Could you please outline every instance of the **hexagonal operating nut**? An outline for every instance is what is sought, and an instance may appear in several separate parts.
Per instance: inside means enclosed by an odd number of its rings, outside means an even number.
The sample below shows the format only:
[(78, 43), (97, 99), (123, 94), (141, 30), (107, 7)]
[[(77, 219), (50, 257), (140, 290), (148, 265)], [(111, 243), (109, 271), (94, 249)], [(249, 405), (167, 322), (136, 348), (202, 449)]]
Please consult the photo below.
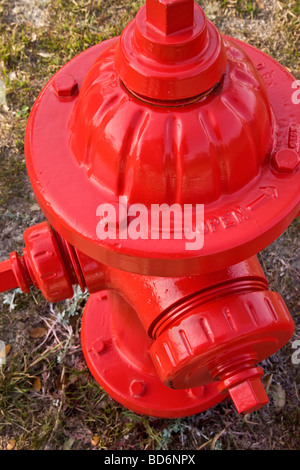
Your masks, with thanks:
[(284, 173), (292, 173), (297, 170), (298, 167), (300, 163), (300, 157), (298, 153), (294, 150), (289, 148), (282, 148), (275, 153), (273, 157), (273, 165), (277, 172)]
[(146, 0), (146, 14), (147, 22), (159, 30), (166, 35), (172, 34), (194, 26), (194, 0)]
[(269, 402), (269, 400), (263, 385), (259, 377), (253, 377), (255, 378), (250, 378), (238, 384), (232, 386), (227, 389), (237, 409), (238, 413), (246, 414), (258, 410)]

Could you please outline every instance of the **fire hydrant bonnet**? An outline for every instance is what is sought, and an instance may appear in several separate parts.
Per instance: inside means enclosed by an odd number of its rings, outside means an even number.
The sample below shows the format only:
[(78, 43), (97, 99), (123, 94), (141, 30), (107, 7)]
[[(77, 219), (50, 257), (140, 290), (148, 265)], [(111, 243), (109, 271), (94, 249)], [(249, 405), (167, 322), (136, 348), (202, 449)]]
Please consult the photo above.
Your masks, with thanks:
[[(277, 151), (297, 152), (298, 145), (293, 138), (300, 114), (291, 101), (290, 90), (294, 80), (289, 72), (268, 56), (248, 45), (216, 33), (221, 54), (215, 63), (219, 79), (213, 79), (208, 92), (195, 98), (191, 87), (186, 87), (191, 98), (170, 100), (153, 100), (150, 93), (141, 97), (131, 84), (120, 77), (121, 50), (127, 45), (125, 38), (133, 33), (141, 22), (145, 26), (144, 8), (126, 29), (121, 37), (105, 41), (89, 49), (64, 66), (48, 83), (32, 109), (27, 128), (25, 144), (26, 165), (36, 197), (49, 221), (70, 243), (97, 260), (132, 272), (167, 276), (197, 273), (201, 270), (221, 269), (255, 254), (272, 242), (286, 229), (298, 212), (299, 196), (299, 173), (293, 157), (293, 169), (287, 172), (277, 165)], [(152, 240), (150, 231), (147, 240), (99, 240), (95, 232), (97, 207), (103, 203), (117, 204), (120, 194), (130, 204), (205, 204), (205, 244), (201, 251), (186, 251), (184, 240)], [(193, 36), (193, 31), (203, 30), (212, 28), (199, 7), (195, 5), (196, 11), (193, 27), (164, 36), (150, 26), (145, 31), (156, 39), (164, 37), (167, 43)], [(171, 67), (175, 74), (178, 64), (174, 62), (161, 78), (168, 81)], [(212, 53), (209, 41), (206, 47), (202, 44), (205, 54)], [(130, 55), (133, 62), (143, 56)], [(152, 59), (161, 68), (165, 63)], [(203, 41), (210, 40), (207, 32)]]

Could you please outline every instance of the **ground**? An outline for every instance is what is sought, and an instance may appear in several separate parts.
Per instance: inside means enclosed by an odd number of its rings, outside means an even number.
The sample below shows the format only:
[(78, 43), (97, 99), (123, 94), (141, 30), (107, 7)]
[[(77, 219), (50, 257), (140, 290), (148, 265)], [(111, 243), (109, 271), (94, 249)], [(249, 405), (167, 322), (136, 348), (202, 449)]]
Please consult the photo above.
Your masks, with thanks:
[[(0, 340), (6, 343), (7, 360), (0, 370), (0, 449), (223, 449), (277, 449), (281, 450), (298, 449), (300, 444), (300, 394), (299, 387), (300, 365), (292, 364), (293, 341), (300, 339), (300, 294), (299, 281), (300, 271), (299, 222), (298, 218), (280, 238), (259, 255), (273, 290), (281, 292), (295, 321), (296, 329), (293, 340), (279, 352), (263, 363), (265, 374), (264, 384), (270, 397), (270, 404), (251, 415), (239, 416), (229, 402), (223, 403), (204, 413), (184, 419), (168, 420), (138, 416), (114, 402), (98, 385), (89, 373), (82, 355), (79, 338), (81, 313), (87, 297), (77, 291), (74, 300), (53, 305), (46, 302), (38, 291), (32, 289), (29, 296), (15, 291), (0, 296)], [(24, 133), (29, 112), (37, 96), (50, 77), (67, 61), (83, 50), (100, 41), (119, 34), (143, 2), (124, 0), (51, 0), (0, 0), (0, 260), (6, 259), (11, 250), (21, 250), (23, 246), (23, 233), (26, 228), (44, 219), (33, 195), (26, 171), (24, 159)], [(288, 1), (266, 0), (254, 1), (234, 0), (198, 1), (222, 33), (247, 41), (277, 59), (299, 79), (299, 28), (300, 9), (297, 0)]]

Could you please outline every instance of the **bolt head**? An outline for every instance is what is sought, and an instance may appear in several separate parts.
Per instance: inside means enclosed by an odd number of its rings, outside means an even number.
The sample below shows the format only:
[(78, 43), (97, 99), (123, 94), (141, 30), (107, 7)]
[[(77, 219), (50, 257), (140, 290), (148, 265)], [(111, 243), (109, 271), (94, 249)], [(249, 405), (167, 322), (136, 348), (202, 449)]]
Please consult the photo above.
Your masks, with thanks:
[(260, 378), (256, 377), (247, 380), (236, 385), (231, 386), (228, 390), (231, 397), (237, 409), (238, 413), (246, 414), (258, 410), (269, 402), (269, 400)]
[(136, 397), (137, 398), (142, 396), (143, 395), (144, 395), (146, 387), (144, 382), (137, 380), (133, 380), (130, 385), (130, 393), (132, 397)]
[(60, 74), (56, 77), (55, 78), (53, 82), (53, 87), (56, 94), (60, 99), (68, 98), (72, 98), (73, 97), (77, 94), (78, 90), (78, 84), (74, 78), (72, 76), (65, 74), (61, 73), (63, 74)]
[(172, 34), (193, 26), (194, 24), (194, 0), (147, 0), (146, 5), (146, 12), (147, 22), (159, 30), (166, 35)]
[(273, 158), (273, 163), (276, 170), (277, 171), (281, 173), (292, 173), (297, 170), (298, 167), (300, 162), (300, 158), (298, 153), (295, 150), (287, 148), (283, 148), (283, 149), (278, 150), (275, 154)]
[(101, 354), (105, 351), (106, 347), (105, 342), (101, 339), (97, 339), (93, 345), (93, 351), (97, 354)]

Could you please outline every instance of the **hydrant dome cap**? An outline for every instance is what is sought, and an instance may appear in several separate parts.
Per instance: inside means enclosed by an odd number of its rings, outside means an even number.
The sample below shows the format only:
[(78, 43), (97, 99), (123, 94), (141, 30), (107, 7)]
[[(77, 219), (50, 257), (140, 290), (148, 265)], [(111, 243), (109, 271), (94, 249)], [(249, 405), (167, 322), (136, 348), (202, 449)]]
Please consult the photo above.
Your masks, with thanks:
[(219, 85), (207, 95), (189, 104), (173, 106), (149, 104), (128, 92), (122, 84), (115, 68), (114, 60), (116, 48), (115, 43), (102, 53), (86, 76), (70, 120), (71, 144), (74, 155), (78, 162), (86, 167), (90, 177), (116, 197), (125, 196), (130, 204), (136, 203), (143, 204), (206, 204), (214, 202), (224, 195), (233, 193), (243, 187), (258, 174), (272, 147), (272, 115), (265, 87), (257, 71), (247, 55), (237, 46), (226, 39), (227, 66), (226, 71)]
[[(163, 8), (160, 1), (152, 0), (147, 0), (146, 5), (140, 9), (135, 18), (124, 30), (117, 46), (114, 59), (117, 72), (120, 78), (127, 88), (136, 93), (152, 99), (172, 101), (194, 97), (208, 91), (220, 81), (225, 70), (227, 58), (222, 38), (218, 30), (206, 17), (202, 9), (192, 1), (185, 0), (194, 11), (194, 21), (190, 21), (190, 27), (184, 27), (178, 31), (168, 33), (168, 27), (174, 29), (176, 22), (186, 24), (184, 12), (180, 10), (182, 2), (166, 2)], [(156, 11), (162, 8), (162, 13), (167, 15), (164, 25)], [(152, 26), (151, 19), (156, 26)]]

